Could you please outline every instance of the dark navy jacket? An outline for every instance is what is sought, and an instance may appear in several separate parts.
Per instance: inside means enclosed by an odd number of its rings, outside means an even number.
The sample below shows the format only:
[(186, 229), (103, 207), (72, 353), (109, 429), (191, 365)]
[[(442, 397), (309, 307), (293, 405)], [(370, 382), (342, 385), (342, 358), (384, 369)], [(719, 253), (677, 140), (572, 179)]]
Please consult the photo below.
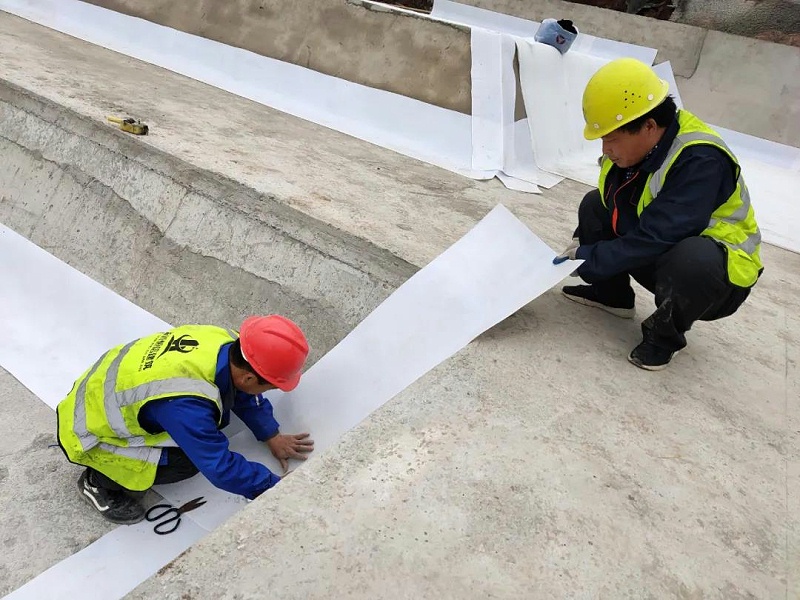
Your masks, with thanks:
[[(249, 461), (243, 456), (229, 450), (228, 439), (219, 429), (229, 424), (231, 409), (247, 426), (259, 441), (267, 440), (278, 433), (279, 427), (273, 416), (272, 406), (264, 396), (252, 396), (233, 389), (229, 364), (230, 344), (225, 344), (218, 354), (215, 383), (223, 397), (228, 399), (222, 417), (222, 425), (218, 428), (216, 407), (208, 400), (190, 397), (152, 401), (146, 404), (139, 413), (139, 421), (143, 428), (152, 433), (166, 431), (207, 479), (218, 488), (253, 499), (277, 483), (281, 479), (263, 465)], [(162, 464), (166, 460), (167, 452), (162, 452)]]
[(678, 132), (679, 124), (676, 116), (658, 144), (639, 165), (626, 169), (613, 166), (607, 175), (604, 194), (610, 220), (615, 206), (618, 210), (615, 239), (578, 247), (576, 257), (585, 261), (578, 269), (579, 276), (588, 283), (596, 283), (618, 274), (649, 265), (681, 240), (698, 235), (707, 228), (712, 213), (725, 202), (735, 190), (737, 173), (731, 159), (718, 148), (705, 144), (691, 146), (683, 150), (670, 169), (661, 192), (642, 212), (641, 217), (637, 216), (637, 206), (649, 174), (655, 172), (664, 162), (666, 155)]

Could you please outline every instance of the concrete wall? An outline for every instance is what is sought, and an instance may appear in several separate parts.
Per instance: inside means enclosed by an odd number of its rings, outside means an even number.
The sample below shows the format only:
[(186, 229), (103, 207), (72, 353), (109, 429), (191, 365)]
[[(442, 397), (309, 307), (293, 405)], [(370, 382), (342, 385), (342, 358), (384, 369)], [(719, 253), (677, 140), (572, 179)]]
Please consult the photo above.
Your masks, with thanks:
[(791, 45), (800, 46), (800, 0), (589, 0), (569, 0), (575, 3), (594, 6), (661, 19), (667, 19), (712, 30), (767, 40)]
[(379, 9), (371, 10), (344, 0), (224, 0), (84, 0), (88, 2), (221, 42), (348, 80), (413, 97), (426, 102), (467, 113), (471, 110), (470, 83), (471, 56), (468, 32), (452, 26), (445, 26), (415, 17)]
[(800, 0), (679, 0), (672, 20), (719, 31), (797, 46), (800, 46)]
[[(272, 311), (290, 316), (311, 332), (312, 360), (327, 351), (414, 269), (391, 257), (381, 260), (380, 253), (355, 238), (285, 207), (273, 198), (203, 171), (158, 151), (143, 149), (135, 139), (60, 108), (9, 83), (0, 84), (0, 150), (5, 160), (0, 175), (0, 220), (52, 253), (170, 323), (211, 322), (234, 328), (248, 315)], [(385, 266), (375, 271), (374, 261)]]
[(683, 78), (677, 80), (685, 105), (703, 118), (715, 124), (800, 148), (800, 48), (740, 37), (709, 30), (695, 76), (687, 79)]

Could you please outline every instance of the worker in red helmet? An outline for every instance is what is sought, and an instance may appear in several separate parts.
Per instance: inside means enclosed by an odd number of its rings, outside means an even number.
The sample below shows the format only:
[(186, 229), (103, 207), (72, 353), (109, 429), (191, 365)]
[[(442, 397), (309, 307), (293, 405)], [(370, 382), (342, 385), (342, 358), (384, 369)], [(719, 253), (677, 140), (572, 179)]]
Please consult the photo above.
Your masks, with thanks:
[(240, 333), (209, 325), (188, 325), (142, 338), (109, 350), (77, 380), (69, 394), (57, 407), (59, 445), (71, 462), (87, 467), (78, 479), (79, 496), (111, 523), (133, 524), (144, 519), (144, 509), (129, 492), (145, 491), (155, 484), (175, 483), (201, 472), (214, 486), (252, 500), (281, 480), (263, 465), (229, 450), (228, 439), (221, 431), (229, 423), (231, 410), (245, 423), (258, 440), (264, 441), (286, 472), (289, 459), (304, 460), (314, 447), (308, 433), (281, 434), (269, 401), (262, 395), (269, 390), (291, 391), (298, 385), (309, 350), (305, 335), (294, 322), (278, 315), (250, 317), (243, 322)]

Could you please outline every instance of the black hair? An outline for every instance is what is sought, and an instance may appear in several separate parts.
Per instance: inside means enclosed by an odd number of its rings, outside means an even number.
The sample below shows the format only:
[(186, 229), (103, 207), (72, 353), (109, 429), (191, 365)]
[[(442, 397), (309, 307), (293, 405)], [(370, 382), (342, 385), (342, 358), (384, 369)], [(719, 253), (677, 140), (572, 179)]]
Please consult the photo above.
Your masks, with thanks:
[(619, 130), (630, 134), (634, 134), (638, 133), (649, 119), (653, 119), (659, 127), (665, 128), (669, 126), (674, 119), (677, 112), (677, 107), (672, 96), (669, 94), (663, 102), (643, 115), (620, 127)]
[(233, 365), (254, 375), (257, 379), (259, 385), (267, 385), (269, 382), (262, 378), (245, 359), (241, 349), (241, 344), (239, 338), (233, 342), (233, 343), (230, 349), (229, 354), (230, 361)]

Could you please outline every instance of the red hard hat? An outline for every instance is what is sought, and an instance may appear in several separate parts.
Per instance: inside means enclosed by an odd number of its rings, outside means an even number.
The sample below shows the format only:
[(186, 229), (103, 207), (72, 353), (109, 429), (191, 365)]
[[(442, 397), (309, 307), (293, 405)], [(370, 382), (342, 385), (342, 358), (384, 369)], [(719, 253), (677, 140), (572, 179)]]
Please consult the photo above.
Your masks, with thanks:
[(301, 375), (301, 370), (309, 352), (307, 341), (301, 329), (293, 321), (278, 315), (255, 316), (245, 319), (240, 329), (240, 343), (243, 356), (260, 377), (284, 391), (291, 391), (298, 385)]

